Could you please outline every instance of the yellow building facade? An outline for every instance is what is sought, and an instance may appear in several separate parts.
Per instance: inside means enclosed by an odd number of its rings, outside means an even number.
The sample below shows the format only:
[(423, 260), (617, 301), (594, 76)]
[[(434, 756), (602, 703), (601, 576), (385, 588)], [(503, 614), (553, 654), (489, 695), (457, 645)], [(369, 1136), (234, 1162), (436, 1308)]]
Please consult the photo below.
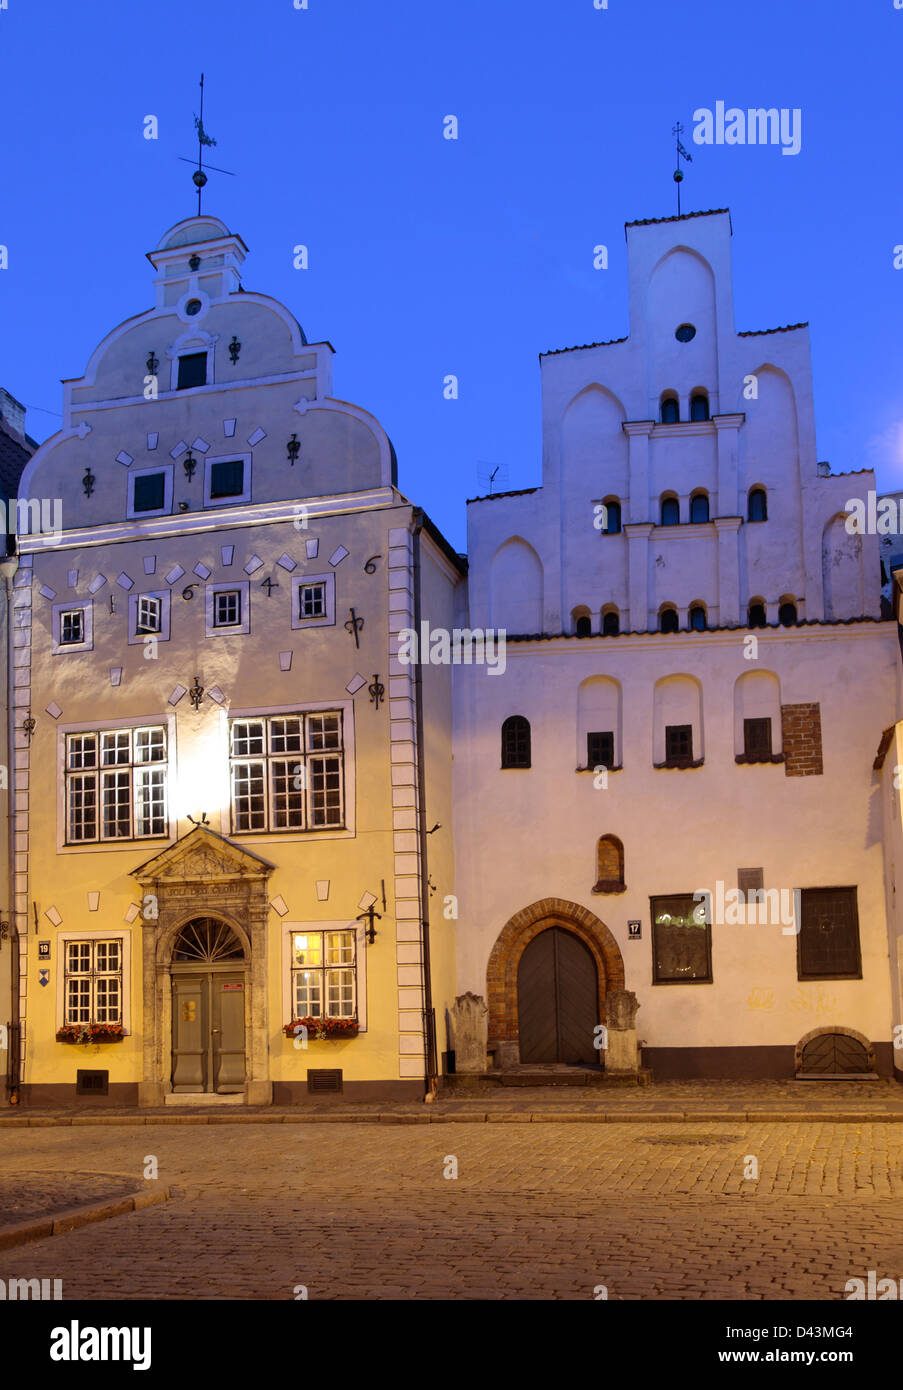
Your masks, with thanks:
[(83, 377), (64, 383), (63, 428), (37, 451), (23, 474), (19, 497), (52, 500), (53, 531), (20, 537), (10, 636), (13, 722), (13, 904), (23, 968), (12, 1005), (23, 1054), (13, 1089), (24, 1104), (229, 1102), (294, 1103), (330, 1090), (351, 1099), (416, 1097), (429, 1090), (438, 1069), (435, 1023), (454, 998), (454, 866), (451, 835), (451, 668), (399, 662), (398, 633), (421, 623), (450, 630), (463, 563), (429, 522), (398, 490), (391, 442), (373, 416), (332, 396), (332, 346), (309, 343), (285, 306), (240, 285), (246, 248), (221, 222), (206, 215), (179, 223), (152, 252), (156, 305), (112, 330), (93, 355)]

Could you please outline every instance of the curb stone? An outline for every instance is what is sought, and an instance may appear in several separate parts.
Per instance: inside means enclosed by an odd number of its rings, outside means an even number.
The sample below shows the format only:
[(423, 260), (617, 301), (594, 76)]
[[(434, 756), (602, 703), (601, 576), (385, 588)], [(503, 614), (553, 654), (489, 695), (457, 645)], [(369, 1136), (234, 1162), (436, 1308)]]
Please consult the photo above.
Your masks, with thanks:
[(124, 1198), (116, 1198), (87, 1206), (65, 1210), (54, 1215), (23, 1222), (0, 1229), (0, 1251), (55, 1235), (73, 1231), (84, 1226), (159, 1204), (170, 1199), (172, 1189), (164, 1188), (149, 1192), (139, 1192)]

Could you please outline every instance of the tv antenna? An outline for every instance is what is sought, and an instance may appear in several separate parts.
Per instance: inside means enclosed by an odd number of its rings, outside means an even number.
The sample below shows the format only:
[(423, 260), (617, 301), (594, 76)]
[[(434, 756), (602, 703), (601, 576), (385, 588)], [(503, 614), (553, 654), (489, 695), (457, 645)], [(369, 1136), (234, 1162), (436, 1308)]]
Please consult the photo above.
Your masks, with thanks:
[(495, 465), (484, 461), (478, 461), (478, 480), (481, 487), (487, 489), (489, 497), (493, 495), (493, 488), (497, 479), (503, 490), (508, 481), (508, 468), (506, 464)]
[(680, 165), (681, 157), (688, 162), (692, 162), (692, 157), (681, 143), (680, 137), (685, 127), (679, 122), (671, 129), (676, 139), (676, 167), (673, 177), (677, 191), (677, 216), (681, 216), (680, 185), (684, 177)]
[[(202, 72), (200, 80), (200, 115), (195, 115), (194, 120), (198, 141), (198, 147), (197, 166), (192, 176), (193, 181), (197, 189), (198, 203), (198, 216), (201, 216), (201, 207), (202, 191), (208, 181), (203, 160), (204, 146), (216, 146), (216, 140), (205, 131), (203, 124), (204, 76)], [(233, 171), (228, 171), (208, 164), (206, 168), (216, 172), (220, 172), (235, 177)], [(194, 160), (179, 156), (179, 160), (194, 164)]]

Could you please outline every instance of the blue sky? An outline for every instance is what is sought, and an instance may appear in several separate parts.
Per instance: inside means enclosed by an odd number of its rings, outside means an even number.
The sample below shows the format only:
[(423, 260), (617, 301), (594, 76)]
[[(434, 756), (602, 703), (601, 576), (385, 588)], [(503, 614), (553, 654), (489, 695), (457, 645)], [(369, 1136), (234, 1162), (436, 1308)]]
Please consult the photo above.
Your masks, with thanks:
[[(190, 167), (200, 70), (206, 73), (205, 124), (218, 142), (208, 157), (237, 177), (211, 175), (204, 205), (242, 235), (250, 249), (244, 283), (287, 302), (311, 339), (335, 345), (335, 392), (376, 413), (395, 442), (403, 491), (423, 505), (457, 548), (465, 547), (465, 498), (484, 491), (480, 471), (499, 465), (507, 489), (540, 482), (540, 351), (627, 333), (625, 221), (674, 213), (672, 124), (681, 119), (693, 160), (683, 186), (683, 211), (729, 206), (732, 213), (737, 328), (756, 329), (810, 320), (819, 454), (837, 470), (874, 466), (880, 488), (903, 487), (903, 270), (893, 269), (893, 247), (903, 243), (900, 158), (903, 10), (884, 0), (857, 5), (764, 0), (751, 7), (717, 1), (611, 0), (603, 11), (590, 0), (313, 0), (302, 11), (289, 0), (157, 0), (151, 7), (114, 0), (9, 0), (0, 13), (0, 115), (4, 140), (0, 242), (9, 247), (9, 269), (0, 272), (0, 382), (29, 406), (28, 429), (40, 441), (56, 429), (62, 378), (79, 374), (97, 341), (117, 322), (151, 305), (150, 267), (144, 258), (167, 227), (196, 210)], [(777, 147), (692, 145), (693, 111), (720, 100), (730, 105), (802, 108), (802, 152), (784, 157)], [(442, 139), (442, 119), (451, 112), (461, 123), (457, 142)], [(451, 372), (461, 381), (458, 401), (443, 399), (443, 379)], [(291, 267), (296, 242), (310, 246), (310, 269)], [(609, 270), (593, 270), (592, 247), (609, 246)], [(142, 138), (146, 114), (159, 117), (159, 140)]]

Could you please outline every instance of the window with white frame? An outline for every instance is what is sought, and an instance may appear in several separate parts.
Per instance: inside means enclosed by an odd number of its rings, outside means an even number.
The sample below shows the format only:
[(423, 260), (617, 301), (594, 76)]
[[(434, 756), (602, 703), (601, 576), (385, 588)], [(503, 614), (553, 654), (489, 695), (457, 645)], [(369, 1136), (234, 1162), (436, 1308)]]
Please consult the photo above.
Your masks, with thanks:
[(170, 513), (172, 509), (173, 475), (172, 465), (165, 465), (161, 467), (130, 470), (127, 482), (127, 518), (136, 520), (146, 516), (156, 516)]
[(218, 627), (234, 627), (240, 625), (242, 618), (242, 596), (240, 590), (222, 590), (214, 595), (213, 614), (213, 626)]
[(297, 629), (313, 626), (335, 625), (335, 578), (333, 574), (296, 576), (292, 580), (292, 628)]
[(357, 987), (356, 934), (353, 929), (339, 930), (293, 932), (291, 938), (292, 1006), (294, 1018), (357, 1018)]
[(167, 749), (166, 730), (163, 725), (67, 734), (65, 778), (66, 840), (67, 844), (160, 837), (168, 835), (166, 794), (167, 774)]
[(234, 719), (230, 721), (232, 832), (309, 831), (344, 826), (344, 758), (341, 711)]
[(225, 634), (248, 633), (250, 629), (250, 586), (248, 580), (228, 583), (207, 584), (206, 589), (206, 633), (207, 637)]
[(106, 939), (81, 939), (65, 941), (64, 1024), (122, 1023), (123, 979), (123, 951), (121, 938)]
[(146, 637), (152, 636), (160, 640), (169, 640), (170, 634), (171, 594), (167, 591), (149, 591), (129, 594), (128, 602), (129, 606), (128, 639), (130, 644), (142, 643)]
[(52, 653), (92, 650), (93, 646), (93, 604), (87, 603), (54, 605), (52, 612)]
[(251, 500), (251, 453), (204, 458), (204, 506), (233, 505)]

